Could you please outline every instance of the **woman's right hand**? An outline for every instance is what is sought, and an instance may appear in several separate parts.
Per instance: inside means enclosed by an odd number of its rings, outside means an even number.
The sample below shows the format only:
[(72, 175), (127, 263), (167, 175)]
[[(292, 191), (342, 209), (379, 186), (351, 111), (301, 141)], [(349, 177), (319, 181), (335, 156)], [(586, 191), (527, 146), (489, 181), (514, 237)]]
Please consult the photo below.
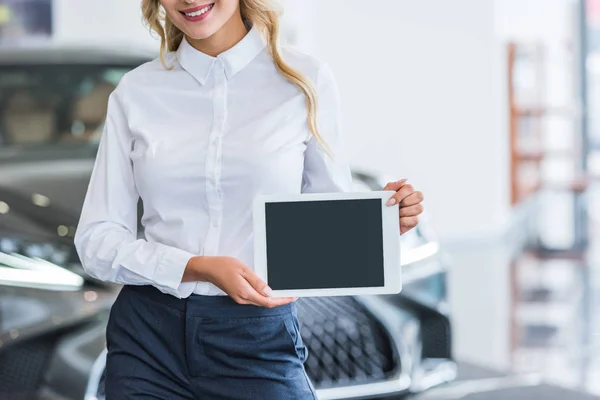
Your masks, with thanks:
[(270, 308), (290, 303), (296, 300), (296, 298), (270, 298), (271, 290), (265, 282), (257, 276), (253, 270), (234, 257), (218, 256), (213, 257), (201, 256), (191, 258), (188, 263), (184, 277), (184, 281), (206, 281), (211, 283), (218, 287), (226, 293), (239, 304), (251, 304)]

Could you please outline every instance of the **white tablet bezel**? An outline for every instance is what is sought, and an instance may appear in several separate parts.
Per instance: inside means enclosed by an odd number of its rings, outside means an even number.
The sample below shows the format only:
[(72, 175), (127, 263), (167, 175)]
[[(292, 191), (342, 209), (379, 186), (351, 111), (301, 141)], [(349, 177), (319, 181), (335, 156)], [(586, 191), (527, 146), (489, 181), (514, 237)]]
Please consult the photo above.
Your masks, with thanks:
[(273, 297), (307, 297), (330, 296), (393, 294), (399, 293), (402, 287), (400, 260), (400, 241), (398, 204), (391, 206), (385, 205), (394, 192), (392, 191), (373, 191), (371, 192), (357, 192), (286, 194), (259, 195), (255, 197), (253, 214), (254, 228), (254, 247), (255, 251), (254, 262), (254, 270), (261, 279), (268, 283), (268, 270), (266, 248), (265, 204), (271, 202), (287, 202), (358, 199), (381, 199), (384, 264), (384, 287), (344, 288), (306, 289), (282, 290), (273, 290)]

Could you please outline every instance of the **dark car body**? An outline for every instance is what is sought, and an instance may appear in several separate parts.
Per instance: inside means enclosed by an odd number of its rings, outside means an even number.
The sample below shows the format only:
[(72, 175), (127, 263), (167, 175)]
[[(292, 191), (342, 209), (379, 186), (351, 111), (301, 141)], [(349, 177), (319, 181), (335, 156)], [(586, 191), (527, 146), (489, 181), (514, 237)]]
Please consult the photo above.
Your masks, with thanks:
[[(0, 399), (99, 399), (103, 397), (103, 378), (105, 351), (105, 329), (110, 307), (120, 287), (85, 276), (73, 245), (74, 234), (97, 148), (96, 139), (67, 140), (49, 133), (43, 141), (35, 141), (40, 135), (31, 136), (22, 144), (16, 139), (13, 122), (13, 131), (0, 142)], [(451, 355), (451, 327), (446, 299), (446, 263), (435, 236), (424, 219), (419, 226), (402, 237), (403, 290), (399, 295), (350, 297), (306, 298), (297, 301), (302, 334), (310, 354), (305, 366), (322, 399), (378, 398), (422, 391), (455, 378), (456, 370)], [(70, 70), (75, 76), (88, 66), (130, 69), (147, 60), (150, 56), (133, 52), (96, 49), (0, 50), (0, 91), (4, 76), (31, 68), (31, 76), (39, 72)], [(354, 170), (354, 176), (358, 189), (379, 190), (384, 183), (382, 177)], [(58, 116), (52, 126), (66, 126), (59, 131), (83, 133), (85, 123)], [(15, 85), (10, 81), (0, 96), (0, 106), (5, 104), (11, 93), (23, 91), (27, 84)], [(51, 89), (46, 88), (41, 97), (49, 93), (54, 114), (68, 109)], [(4, 117), (8, 119), (5, 106), (0, 117), (0, 127), (6, 127)]]

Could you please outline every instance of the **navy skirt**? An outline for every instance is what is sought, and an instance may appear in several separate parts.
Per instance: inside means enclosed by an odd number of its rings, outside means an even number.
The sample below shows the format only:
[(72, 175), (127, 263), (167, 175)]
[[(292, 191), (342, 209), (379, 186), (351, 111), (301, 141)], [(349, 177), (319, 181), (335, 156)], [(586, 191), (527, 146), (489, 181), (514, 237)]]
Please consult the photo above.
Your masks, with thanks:
[(106, 390), (107, 400), (135, 399), (264, 400), (312, 400), (318, 398), (304, 368), (307, 352), (300, 335), (295, 303), (269, 309), (251, 305), (240, 305), (227, 296), (205, 296), (193, 295), (186, 299), (179, 299), (163, 293), (151, 286), (124, 286), (112, 308), (107, 328), (107, 345)]

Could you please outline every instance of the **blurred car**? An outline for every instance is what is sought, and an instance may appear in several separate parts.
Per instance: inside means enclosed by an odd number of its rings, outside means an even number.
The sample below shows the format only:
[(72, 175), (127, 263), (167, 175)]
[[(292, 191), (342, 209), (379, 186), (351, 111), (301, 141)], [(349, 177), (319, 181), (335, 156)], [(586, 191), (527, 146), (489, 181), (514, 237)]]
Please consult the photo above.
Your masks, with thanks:
[[(110, 307), (120, 287), (94, 280), (84, 273), (73, 245), (75, 229), (92, 168), (105, 115), (108, 96), (125, 72), (155, 56), (127, 50), (50, 48), (52, 49), (0, 50), (0, 399), (100, 399), (104, 397), (103, 377), (105, 362), (105, 329)], [(310, 353), (305, 369), (316, 387), (320, 399), (375, 399), (421, 391), (454, 379), (457, 370), (451, 356), (451, 327), (446, 300), (446, 262), (428, 222), (424, 219), (417, 228), (402, 236), (403, 291), (399, 295), (381, 296), (306, 298), (297, 301), (302, 335)], [(385, 177), (362, 171), (353, 171), (357, 190), (378, 190), (385, 184)]]

